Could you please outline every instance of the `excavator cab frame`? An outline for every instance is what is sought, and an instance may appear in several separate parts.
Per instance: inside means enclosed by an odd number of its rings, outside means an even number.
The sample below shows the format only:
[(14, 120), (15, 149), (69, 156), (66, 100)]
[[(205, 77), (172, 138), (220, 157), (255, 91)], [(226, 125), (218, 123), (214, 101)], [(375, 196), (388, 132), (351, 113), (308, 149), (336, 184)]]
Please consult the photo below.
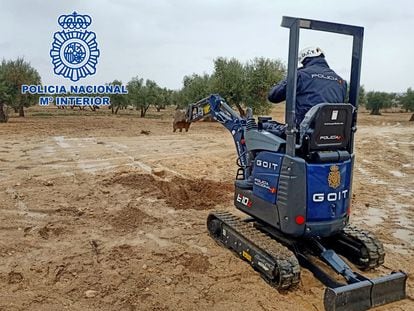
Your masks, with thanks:
[(358, 98), (360, 82), (364, 29), (363, 27), (315, 20), (283, 16), (281, 26), (289, 29), (289, 45), (288, 64), (285, 119), (287, 124), (286, 137), (286, 154), (293, 157), (295, 156), (296, 144), (296, 135), (298, 131), (295, 119), (297, 76), (300, 29), (305, 29), (353, 36), (352, 54), (349, 96), (349, 103), (355, 107), (352, 122), (352, 131), (350, 141), (350, 153), (353, 153), (353, 148), (354, 134), (356, 129), (358, 106)]

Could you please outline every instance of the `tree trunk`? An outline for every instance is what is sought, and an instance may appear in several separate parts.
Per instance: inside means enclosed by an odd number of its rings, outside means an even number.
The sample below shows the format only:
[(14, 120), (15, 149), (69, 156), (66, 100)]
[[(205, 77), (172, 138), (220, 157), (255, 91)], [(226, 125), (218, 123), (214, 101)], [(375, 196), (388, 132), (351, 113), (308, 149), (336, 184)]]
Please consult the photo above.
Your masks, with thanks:
[(244, 117), (246, 114), (244, 110), (239, 103), (235, 103), (236, 106), (238, 110), (241, 117)]
[(371, 115), (381, 115), (379, 108), (373, 108), (370, 114)]
[(0, 103), (0, 123), (6, 123), (8, 121), (7, 108), (4, 104), (5, 103)]
[(145, 117), (146, 113), (150, 106), (151, 105), (143, 105), (145, 106), (141, 106), (141, 115), (140, 115), (142, 118)]
[(414, 113), (413, 113), (409, 121), (414, 121)]
[(119, 104), (116, 108), (115, 113), (116, 114), (117, 114), (120, 107), (120, 106)]
[(23, 105), (19, 107), (19, 117), (24, 117), (25, 116), (24, 113), (24, 109)]
[(13, 107), (15, 113), (18, 113), (19, 111), (17, 107)]

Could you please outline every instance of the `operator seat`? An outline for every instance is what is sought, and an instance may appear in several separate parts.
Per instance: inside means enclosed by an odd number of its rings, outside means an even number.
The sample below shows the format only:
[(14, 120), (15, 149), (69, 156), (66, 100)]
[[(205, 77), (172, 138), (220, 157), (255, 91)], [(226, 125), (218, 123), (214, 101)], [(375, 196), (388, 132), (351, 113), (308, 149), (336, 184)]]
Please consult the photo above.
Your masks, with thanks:
[[(333, 162), (340, 162), (351, 158), (350, 149), (351, 130), (354, 107), (350, 104), (340, 103), (336, 104), (326, 103), (321, 103), (311, 108), (306, 114), (300, 125), (300, 131), (297, 136), (296, 155), (305, 159), (306, 161), (314, 163)], [(284, 153), (285, 139), (281, 137), (279, 130), (275, 132), (271, 130), (272, 124), (269, 117), (261, 117), (259, 120), (259, 131), (257, 126), (251, 126), (246, 132), (246, 143), (249, 151), (268, 151), (278, 153)], [(253, 180), (250, 176), (248, 180), (240, 179), (236, 179), (235, 183), (236, 187), (243, 189), (252, 189), (253, 185)], [(263, 128), (263, 123), (269, 123), (271, 127)], [(279, 124), (276, 121), (275, 125)]]
[(351, 104), (341, 103), (334, 104), (328, 103), (321, 103), (311, 108), (306, 114), (300, 125), (299, 142), (297, 146), (299, 153), (306, 158), (316, 160), (320, 162), (340, 160), (340, 161), (350, 157), (349, 150), (349, 144), (351, 137), (351, 130), (354, 108)]

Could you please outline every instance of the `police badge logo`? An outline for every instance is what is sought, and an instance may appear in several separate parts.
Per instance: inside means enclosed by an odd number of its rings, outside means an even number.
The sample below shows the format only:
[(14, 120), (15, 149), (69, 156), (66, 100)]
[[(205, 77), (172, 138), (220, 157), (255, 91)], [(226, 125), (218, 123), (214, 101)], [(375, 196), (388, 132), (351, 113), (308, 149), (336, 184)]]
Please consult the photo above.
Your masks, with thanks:
[(96, 67), (100, 53), (96, 40), (96, 36), (94, 32), (87, 31), (86, 28), (91, 24), (92, 20), (89, 15), (80, 15), (75, 12), (70, 15), (61, 15), (58, 19), (58, 23), (64, 30), (54, 33), (54, 39), (50, 53), (54, 67), (55, 74), (60, 75), (75, 82), (89, 75), (93, 75), (96, 71)]
[(333, 165), (330, 167), (330, 171), (328, 177), (328, 183), (331, 188), (335, 189), (339, 187), (341, 182), (341, 178), (339, 170), (339, 168), (337, 165)]

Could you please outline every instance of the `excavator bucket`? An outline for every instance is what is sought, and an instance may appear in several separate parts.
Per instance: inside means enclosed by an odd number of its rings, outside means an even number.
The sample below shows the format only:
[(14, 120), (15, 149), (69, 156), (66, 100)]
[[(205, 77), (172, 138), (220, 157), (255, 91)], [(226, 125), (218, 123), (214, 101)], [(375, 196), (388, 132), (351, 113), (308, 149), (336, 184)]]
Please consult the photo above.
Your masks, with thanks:
[(339, 287), (335, 288), (328, 288), (325, 290), (324, 301), (325, 311), (344, 311), (348, 310), (359, 311), (367, 310), (373, 307), (389, 303), (403, 299), (406, 297), (406, 285), (407, 275), (402, 272), (398, 272), (385, 276), (371, 280), (367, 280)]

